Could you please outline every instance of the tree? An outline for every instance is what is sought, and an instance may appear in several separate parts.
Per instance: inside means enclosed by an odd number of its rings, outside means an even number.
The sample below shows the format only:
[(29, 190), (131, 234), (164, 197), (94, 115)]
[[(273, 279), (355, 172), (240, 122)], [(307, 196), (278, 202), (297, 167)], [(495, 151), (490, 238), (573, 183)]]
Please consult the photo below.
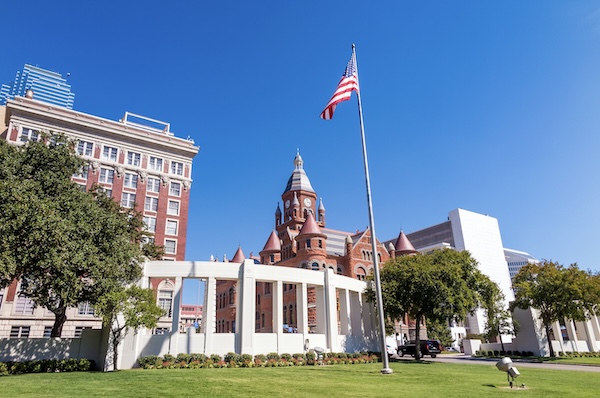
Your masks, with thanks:
[(481, 298), (480, 307), (483, 309), (487, 319), (484, 332), (484, 336), (487, 341), (500, 337), (500, 341), (503, 352), (504, 350), (504, 344), (501, 337), (503, 335), (516, 335), (519, 329), (519, 325), (517, 321), (512, 319), (512, 315), (505, 305), (505, 299), (504, 295), (497, 284), (488, 279), (480, 280), (480, 285), (478, 289)]
[(102, 318), (103, 325), (110, 329), (110, 342), (112, 353), (113, 365), (113, 369), (117, 371), (118, 355), (118, 347), (125, 335), (126, 329), (131, 328), (136, 329), (140, 327), (153, 328), (155, 327), (160, 316), (164, 315), (164, 311), (156, 305), (154, 296), (151, 289), (143, 289), (135, 285), (129, 287), (111, 291), (100, 297), (95, 306), (96, 313)]
[(572, 264), (568, 267), (548, 260), (544, 260), (538, 264), (529, 264), (521, 268), (513, 280), (516, 297), (510, 308), (533, 308), (537, 310), (545, 331), (550, 351), (550, 356), (554, 357), (555, 353), (551, 343), (550, 332), (552, 323), (560, 320), (567, 319), (578, 321), (584, 321), (590, 318), (600, 301), (600, 296), (598, 276), (579, 269), (577, 264)]
[(442, 347), (447, 347), (451, 346), (454, 341), (450, 330), (448, 326), (447, 322), (433, 319), (427, 319), (427, 327), (428, 337), (431, 339), (437, 340), (441, 343)]
[(44, 134), (41, 142), (30, 142), (22, 147), (13, 147), (0, 140), (0, 287), (5, 286), (15, 279), (20, 279), (20, 295), (31, 298), (35, 305), (45, 307), (56, 316), (51, 336), (60, 337), (68, 309), (86, 301), (94, 305), (102, 295), (139, 279), (142, 272), (139, 262), (143, 261), (142, 237), (142, 216), (133, 209), (122, 209), (118, 203), (95, 190), (83, 192), (77, 184), (71, 181), (72, 175), (84, 166), (83, 160), (75, 155), (73, 142), (61, 135)]
[[(381, 271), (381, 280), (384, 310), (387, 316), (396, 320), (401, 319), (406, 314), (416, 321), (416, 359), (420, 360), (419, 346), (420, 348), (420, 328), (424, 320), (444, 322), (452, 319), (461, 321), (476, 308), (479, 301), (479, 294), (477, 289), (481, 280), (487, 278), (477, 268), (477, 263), (467, 251), (458, 252), (450, 249), (446, 249), (427, 254), (397, 257), (386, 262)], [(371, 299), (375, 296), (371, 290), (370, 295)]]

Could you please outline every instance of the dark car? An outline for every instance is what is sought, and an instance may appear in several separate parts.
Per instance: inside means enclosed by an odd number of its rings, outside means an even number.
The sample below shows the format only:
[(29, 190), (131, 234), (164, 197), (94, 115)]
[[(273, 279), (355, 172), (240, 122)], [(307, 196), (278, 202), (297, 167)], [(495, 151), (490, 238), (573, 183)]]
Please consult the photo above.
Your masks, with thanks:
[[(420, 342), (420, 350), (421, 356), (429, 355), (434, 359), (441, 351), (441, 345), (438, 341), (434, 340), (424, 340)], [(416, 341), (411, 341), (406, 344), (399, 347), (398, 348), (397, 352), (399, 356), (403, 356), (408, 354), (414, 357), (415, 353)]]

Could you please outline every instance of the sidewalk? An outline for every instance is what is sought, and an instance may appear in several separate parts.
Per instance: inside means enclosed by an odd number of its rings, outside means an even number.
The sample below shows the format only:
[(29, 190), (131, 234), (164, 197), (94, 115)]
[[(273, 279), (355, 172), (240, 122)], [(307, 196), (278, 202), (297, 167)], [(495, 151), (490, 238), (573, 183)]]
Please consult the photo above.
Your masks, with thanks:
[[(587, 372), (596, 372), (600, 373), (600, 366), (588, 365), (581, 365), (546, 362), (536, 362), (525, 359), (515, 359), (513, 361), (517, 367), (530, 368), (541, 368), (551, 370), (576, 371)], [(438, 355), (436, 358), (426, 357), (422, 360), (429, 362), (434, 362), (481, 365), (494, 366), (499, 360), (499, 358), (477, 358), (465, 355), (465, 354), (458, 353), (456, 354), (446, 354)], [(394, 356), (391, 361), (413, 360), (413, 357), (402, 357)]]

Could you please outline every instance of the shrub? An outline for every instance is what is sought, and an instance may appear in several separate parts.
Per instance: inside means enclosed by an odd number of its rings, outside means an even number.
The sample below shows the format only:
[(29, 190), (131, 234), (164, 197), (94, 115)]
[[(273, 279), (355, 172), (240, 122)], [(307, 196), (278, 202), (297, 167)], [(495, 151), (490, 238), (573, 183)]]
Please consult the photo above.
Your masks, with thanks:
[(493, 357), (492, 356), (494, 355), (493, 351), (489, 350), (487, 352), (487, 356)]
[(202, 363), (206, 361), (208, 357), (204, 354), (198, 353), (193, 353), (191, 354), (190, 355), (190, 362), (194, 362), (196, 361), (200, 363)]
[(254, 356), (255, 361), (259, 361), (263, 363), (267, 361), (266, 355), (262, 354), (258, 354)]
[(500, 353), (498, 350), (494, 350), (493, 353), (493, 355), (497, 357), (498, 355), (499, 357)]
[(138, 358), (137, 362), (139, 367), (145, 369), (149, 369), (155, 366), (156, 362), (156, 360), (159, 358), (155, 355), (148, 355), (150, 356), (146, 356)]
[(298, 359), (305, 360), (306, 358), (305, 354), (303, 353), (296, 353), (291, 356), (295, 359)]
[(226, 362), (233, 362), (238, 363), (236, 362), (241, 362), (241, 357), (240, 355), (233, 352), (229, 352), (224, 356), (223, 360)]
[(183, 362), (187, 363), (190, 362), (191, 355), (189, 354), (183, 353), (179, 353), (177, 356), (177, 362)]
[(344, 359), (348, 358), (347, 354), (345, 353), (342, 353), (338, 354), (338, 356), (340, 359)]
[(0, 376), (5, 376), (9, 374), (8, 367), (6, 363), (0, 362)]
[(210, 354), (210, 359), (214, 362), (212, 363), (217, 363), (221, 361), (222, 359), (222, 357), (220, 355), (216, 354), (212, 354), (211, 356)]
[(78, 361), (77, 368), (78, 371), (89, 371), (95, 368), (95, 364), (94, 361), (91, 361), (87, 359), (83, 358)]
[(507, 356), (512, 356), (513, 354), (512, 350), (507, 350), (506, 353)]
[(526, 352), (525, 352), (524, 356), (530, 357), (534, 356), (533, 352), (532, 351), (528, 351)]
[(291, 361), (292, 357), (292, 355), (291, 354), (283, 353), (285, 354), (281, 354), (281, 359), (287, 361)]
[(276, 361), (279, 361), (280, 359), (280, 355), (274, 352), (270, 352), (272, 353), (268, 353), (266, 357), (270, 360), (272, 359)]
[(169, 354), (165, 354), (163, 357), (163, 361), (166, 362), (173, 362), (173, 364), (176, 360), (176, 359), (173, 355)]
[(241, 360), (242, 362), (246, 362), (247, 361), (252, 362), (253, 358), (252, 355), (248, 354), (242, 354), (241, 356)]
[(521, 352), (517, 350), (516, 350), (513, 352), (514, 356), (521, 356)]

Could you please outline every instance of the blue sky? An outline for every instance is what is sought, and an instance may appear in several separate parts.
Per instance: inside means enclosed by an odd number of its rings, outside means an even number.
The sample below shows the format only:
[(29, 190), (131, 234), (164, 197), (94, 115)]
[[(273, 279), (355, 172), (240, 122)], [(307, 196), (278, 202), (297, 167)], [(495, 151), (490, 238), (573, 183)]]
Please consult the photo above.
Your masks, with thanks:
[(247, 255), (260, 252), (274, 225), (274, 212), (292, 169), (296, 148), (300, 149), (309, 178), (327, 209), (327, 227), (348, 231), (366, 228), (368, 221), (356, 99), (338, 105), (333, 121), (324, 121), (317, 117), (333, 92), (351, 53), (351, 44), (356, 43), (372, 186), (376, 233), (383, 240), (445, 221), (449, 211), (458, 207), (498, 218), (504, 245), (543, 258), (600, 271), (599, 231), (600, 215), (600, 4), (596, 1), (517, 0), (501, 1), (307, 1), (303, 2), (261, 1), (182, 2), (175, 0), (82, 3), (78, 1), (5, 1), (0, 8), (4, 35), (0, 82), (10, 81), (25, 62), (70, 75), (68, 82), (74, 87), (76, 110), (116, 120), (127, 111), (166, 121), (178, 137), (192, 137), (201, 148), (195, 159), (186, 256), (188, 260), (206, 260), (212, 255), (231, 258), (239, 244)]

